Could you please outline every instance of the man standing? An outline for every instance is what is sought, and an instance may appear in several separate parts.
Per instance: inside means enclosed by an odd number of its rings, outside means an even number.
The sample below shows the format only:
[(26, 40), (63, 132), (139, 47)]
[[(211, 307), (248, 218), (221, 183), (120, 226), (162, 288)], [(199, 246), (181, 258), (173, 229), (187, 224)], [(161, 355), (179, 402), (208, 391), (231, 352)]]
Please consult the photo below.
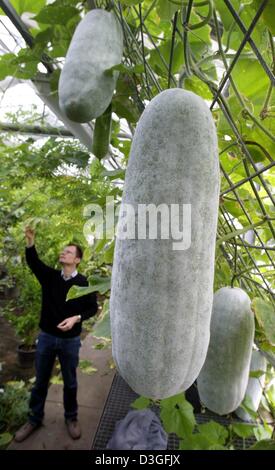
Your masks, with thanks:
[(39, 258), (34, 244), (35, 232), (28, 226), (25, 230), (26, 242), (26, 262), (41, 284), (42, 290), (42, 299), (40, 325), (41, 331), (38, 338), (35, 363), (36, 369), (36, 381), (31, 393), (29, 417), (28, 422), (19, 429), (15, 435), (15, 441), (20, 442), (27, 438), (31, 433), (41, 425), (44, 415), (44, 408), (51, 374), (56, 357), (59, 358), (64, 385), (63, 393), (64, 411), (65, 420), (69, 434), (73, 439), (77, 439), (82, 435), (77, 418), (77, 382), (76, 371), (79, 359), (81, 325), (82, 321), (94, 315), (97, 311), (96, 293), (89, 294), (66, 302), (66, 296), (72, 285), (89, 286), (86, 277), (77, 272), (77, 267), (82, 258), (82, 250), (78, 245), (71, 243), (64, 248), (59, 257), (63, 270), (57, 270), (46, 265)]

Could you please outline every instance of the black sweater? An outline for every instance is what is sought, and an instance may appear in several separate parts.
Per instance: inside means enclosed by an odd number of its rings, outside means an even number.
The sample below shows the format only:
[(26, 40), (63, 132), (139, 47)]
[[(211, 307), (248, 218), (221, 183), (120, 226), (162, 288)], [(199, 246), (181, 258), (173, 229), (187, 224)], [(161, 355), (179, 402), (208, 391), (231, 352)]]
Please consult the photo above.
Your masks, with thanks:
[(27, 263), (37, 278), (41, 285), (42, 289), (42, 299), (41, 316), (39, 326), (45, 332), (55, 336), (67, 338), (79, 335), (81, 331), (81, 322), (77, 322), (70, 331), (63, 332), (56, 326), (65, 319), (79, 314), (84, 321), (97, 313), (97, 302), (95, 293), (84, 295), (76, 299), (71, 299), (66, 302), (66, 296), (72, 285), (84, 286), (88, 286), (87, 278), (79, 273), (74, 277), (65, 281), (61, 275), (61, 270), (57, 270), (46, 265), (40, 260), (34, 245), (26, 248), (26, 257)]

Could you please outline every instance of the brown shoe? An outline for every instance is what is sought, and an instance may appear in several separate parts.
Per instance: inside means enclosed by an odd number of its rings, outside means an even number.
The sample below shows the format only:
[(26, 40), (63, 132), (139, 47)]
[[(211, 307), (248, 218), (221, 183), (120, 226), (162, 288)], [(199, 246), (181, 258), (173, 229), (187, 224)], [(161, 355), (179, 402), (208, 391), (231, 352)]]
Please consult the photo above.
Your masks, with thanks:
[(40, 425), (33, 423), (32, 423), (28, 421), (28, 422), (23, 425), (16, 433), (14, 437), (15, 441), (17, 442), (21, 442), (23, 441), (31, 434), (37, 429), (41, 426)]
[(66, 424), (67, 428), (69, 434), (72, 439), (79, 439), (81, 436), (81, 431), (80, 426), (77, 420), (66, 420)]

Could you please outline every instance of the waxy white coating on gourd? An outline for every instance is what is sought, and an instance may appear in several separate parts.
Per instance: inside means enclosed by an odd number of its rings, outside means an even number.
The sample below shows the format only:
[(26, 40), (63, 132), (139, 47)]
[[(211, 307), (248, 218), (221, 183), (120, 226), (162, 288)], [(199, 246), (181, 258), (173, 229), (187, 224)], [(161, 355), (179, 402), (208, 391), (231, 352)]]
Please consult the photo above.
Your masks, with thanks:
[(113, 13), (100, 9), (93, 9), (81, 20), (75, 31), (67, 53), (65, 63), (60, 76), (59, 85), (59, 99), (60, 107), (71, 120), (78, 122), (87, 122), (101, 115), (111, 102), (116, 83), (118, 72), (109, 73), (105, 73), (107, 70), (121, 62), (123, 50), (123, 34), (119, 23)]
[[(245, 397), (249, 397), (251, 401), (253, 411), (257, 411), (262, 397), (263, 389), (265, 382), (265, 375), (267, 364), (265, 357), (261, 353), (260, 351), (253, 350), (252, 355), (250, 367), (250, 371), (263, 371), (263, 374), (259, 378), (254, 377), (250, 377), (248, 383), (245, 395)], [(250, 422), (254, 420), (244, 409), (238, 408), (235, 412), (238, 417), (244, 421)]]
[(242, 289), (238, 288), (223, 287), (216, 292), (214, 296), (210, 333), (210, 341), (206, 359), (197, 381), (199, 396), (204, 405), (212, 411), (220, 415), (226, 414), (236, 410), (244, 398), (248, 382), (250, 365), (254, 335), (254, 318), (250, 306), (251, 302), (248, 296)]
[(113, 350), (113, 356), (119, 372), (133, 390), (142, 395), (158, 399), (168, 397), (185, 390), (194, 382), (205, 360), (209, 339), (213, 291), (214, 258), (220, 182), (216, 130), (211, 114), (205, 102), (194, 93), (180, 89), (171, 89), (162, 92), (152, 100), (143, 113), (138, 123), (133, 140), (126, 176), (123, 198), (123, 203), (133, 204), (136, 209), (137, 204), (192, 204), (191, 245), (188, 250), (176, 251), (172, 249), (173, 240), (158, 239), (154, 240), (116, 240), (112, 279), (110, 306)]

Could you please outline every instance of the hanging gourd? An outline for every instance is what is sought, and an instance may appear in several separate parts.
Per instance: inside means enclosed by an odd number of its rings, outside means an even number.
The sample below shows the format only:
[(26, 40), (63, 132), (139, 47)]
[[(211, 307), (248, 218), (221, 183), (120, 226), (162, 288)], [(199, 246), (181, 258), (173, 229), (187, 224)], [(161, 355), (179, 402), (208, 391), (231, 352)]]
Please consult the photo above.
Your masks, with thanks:
[(121, 27), (114, 14), (101, 9), (93, 9), (80, 22), (75, 31), (69, 47), (59, 81), (59, 101), (60, 107), (70, 120), (82, 123), (87, 122), (99, 116), (104, 112), (111, 102), (119, 72), (115, 70), (110, 71), (111, 68), (121, 63), (123, 48), (123, 35)]
[(250, 307), (251, 302), (248, 296), (242, 289), (238, 288), (223, 287), (216, 292), (214, 296), (212, 318), (211, 318), (210, 341), (206, 359), (197, 381), (199, 395), (203, 404), (212, 411), (220, 415), (226, 414), (236, 410), (244, 398), (248, 382), (250, 365), (254, 335), (254, 317)]
[[(190, 246), (180, 247), (171, 234), (165, 239), (150, 239), (147, 232), (147, 238), (139, 239), (137, 231), (133, 239), (116, 238), (110, 305), (113, 352), (113, 356), (119, 372), (133, 390), (142, 395), (154, 398), (164, 398), (189, 388), (198, 375), (206, 356), (209, 341), (210, 323), (213, 295), (213, 283), (215, 244), (219, 197), (219, 169), (216, 130), (210, 111), (202, 98), (191, 92), (176, 88), (164, 91), (154, 98), (146, 108), (138, 123), (133, 140), (127, 171), (122, 204), (129, 204), (135, 209), (135, 221), (138, 217), (139, 205), (168, 206), (172, 218), (172, 204), (176, 205), (181, 213), (183, 204), (191, 204)], [(126, 215), (121, 211), (118, 226), (121, 233)], [(183, 215), (181, 221), (185, 227), (187, 222)], [(174, 221), (170, 228), (174, 228)]]

